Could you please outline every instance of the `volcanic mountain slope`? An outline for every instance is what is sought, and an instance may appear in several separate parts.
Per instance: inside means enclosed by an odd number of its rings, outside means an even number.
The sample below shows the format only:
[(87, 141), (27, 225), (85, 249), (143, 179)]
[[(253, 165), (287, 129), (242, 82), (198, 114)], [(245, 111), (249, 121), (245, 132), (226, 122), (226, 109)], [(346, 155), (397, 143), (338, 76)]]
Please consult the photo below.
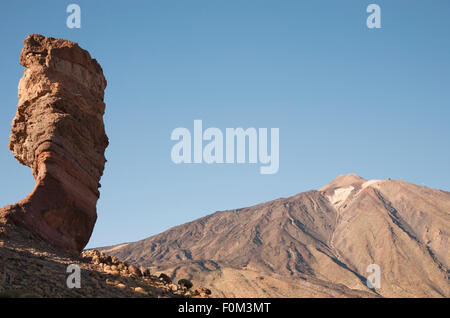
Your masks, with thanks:
[[(388, 180), (366, 180), (353, 174), (339, 176), (336, 180), (316, 191), (311, 191), (242, 209), (219, 212), (173, 228), (165, 232), (141, 241), (105, 248), (103, 252), (116, 256), (122, 260), (172, 274), (172, 279), (191, 278), (195, 285), (206, 285), (211, 287), (214, 296), (247, 297), (450, 297), (448, 275), (448, 243), (450, 224), (450, 193), (400, 181)], [(381, 287), (373, 290), (366, 287), (367, 267), (371, 264), (378, 264), (381, 270)]]

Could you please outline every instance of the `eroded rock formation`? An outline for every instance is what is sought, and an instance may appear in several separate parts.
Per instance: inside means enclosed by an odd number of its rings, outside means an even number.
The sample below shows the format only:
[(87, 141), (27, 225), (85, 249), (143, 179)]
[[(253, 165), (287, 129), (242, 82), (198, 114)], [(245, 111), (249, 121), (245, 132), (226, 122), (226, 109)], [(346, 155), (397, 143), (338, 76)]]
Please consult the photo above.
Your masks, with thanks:
[(104, 152), (109, 143), (105, 133), (103, 115), (105, 110), (104, 97), (104, 90), (107, 84), (100, 64), (74, 42), (37, 35), (29, 35), (24, 41), (24, 47), (21, 53), (20, 62), (26, 69), (18, 87), (19, 99), (16, 115), (12, 123), (9, 147), (18, 161), (32, 169), (36, 184), (31, 193), (23, 200), (0, 210), (0, 215), (3, 219), (24, 227), (60, 248), (72, 251), (81, 251), (89, 240), (97, 217), (96, 204), (99, 197), (99, 182), (104, 170), (105, 159)]

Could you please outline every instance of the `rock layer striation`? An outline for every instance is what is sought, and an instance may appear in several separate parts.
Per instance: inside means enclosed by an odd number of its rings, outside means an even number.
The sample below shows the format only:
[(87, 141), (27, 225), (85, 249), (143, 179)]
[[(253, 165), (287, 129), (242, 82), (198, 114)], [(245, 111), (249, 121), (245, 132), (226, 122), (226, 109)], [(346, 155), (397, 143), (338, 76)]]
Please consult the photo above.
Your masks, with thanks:
[(96, 206), (99, 196), (100, 181), (106, 160), (104, 154), (109, 142), (104, 129), (103, 116), (105, 110), (104, 93), (107, 83), (100, 64), (74, 42), (38, 35), (30, 35), (25, 39), (19, 62), (26, 68), (18, 88), (19, 101), (16, 115), (12, 123), (9, 147), (18, 161), (31, 168), (37, 184), (25, 199), (15, 204), (0, 209), (0, 217), (23, 227), (42, 237), (53, 245), (62, 249), (72, 251), (81, 251), (88, 242), (97, 218)]

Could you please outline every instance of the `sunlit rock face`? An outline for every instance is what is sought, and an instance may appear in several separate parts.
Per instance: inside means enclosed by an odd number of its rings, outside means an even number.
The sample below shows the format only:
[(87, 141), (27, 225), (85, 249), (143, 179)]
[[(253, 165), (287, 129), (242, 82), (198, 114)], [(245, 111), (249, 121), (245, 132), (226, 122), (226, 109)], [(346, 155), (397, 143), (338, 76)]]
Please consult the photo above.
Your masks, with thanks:
[(39, 35), (30, 35), (25, 39), (19, 62), (25, 67), (24, 74), (18, 86), (19, 101), (15, 118), (13, 119), (9, 147), (18, 161), (31, 168), (36, 182), (35, 187), (25, 199), (0, 210), (1, 217), (24, 227), (45, 239), (59, 248), (72, 251), (81, 251), (86, 245), (90, 237), (97, 218), (96, 205), (99, 195), (100, 180), (106, 160), (104, 154), (109, 142), (104, 130), (103, 115), (105, 110), (104, 97), (104, 90), (107, 84), (101, 67), (88, 53), (73, 42)]

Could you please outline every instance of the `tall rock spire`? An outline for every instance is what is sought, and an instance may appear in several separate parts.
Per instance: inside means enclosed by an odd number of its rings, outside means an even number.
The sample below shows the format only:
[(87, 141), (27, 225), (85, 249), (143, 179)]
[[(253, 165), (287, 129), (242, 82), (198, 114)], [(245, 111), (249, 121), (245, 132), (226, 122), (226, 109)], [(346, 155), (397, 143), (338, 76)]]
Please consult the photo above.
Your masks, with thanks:
[(0, 217), (4, 218), (24, 227), (60, 248), (72, 251), (81, 251), (88, 242), (97, 218), (96, 204), (100, 194), (98, 190), (106, 161), (104, 153), (109, 141), (104, 130), (103, 115), (105, 110), (104, 93), (107, 84), (101, 67), (88, 53), (73, 42), (39, 35), (30, 35), (25, 39), (19, 62), (25, 67), (24, 74), (18, 86), (19, 98), (17, 112), (12, 124), (9, 146), (18, 161), (31, 168), (36, 182), (35, 187), (24, 200), (0, 210)]

